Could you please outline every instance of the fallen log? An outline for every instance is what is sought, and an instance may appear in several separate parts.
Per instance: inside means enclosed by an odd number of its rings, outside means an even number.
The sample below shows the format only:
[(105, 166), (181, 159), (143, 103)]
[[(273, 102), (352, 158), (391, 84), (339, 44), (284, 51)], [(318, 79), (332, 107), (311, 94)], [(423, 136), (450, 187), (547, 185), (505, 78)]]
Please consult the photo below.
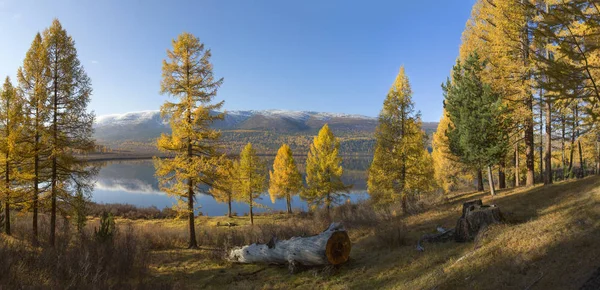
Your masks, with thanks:
[(438, 233), (432, 234), (426, 234), (424, 235), (418, 240), (416, 249), (421, 252), (425, 250), (423, 246), (422, 245), (423, 242), (445, 242), (451, 239), (454, 235), (454, 229), (445, 229), (442, 227), (437, 227), (437, 229)]
[(495, 205), (482, 205), (480, 200), (463, 204), (463, 215), (458, 220), (455, 229), (454, 237), (457, 242), (461, 242), (472, 241), (481, 229), (493, 224), (501, 223), (504, 219), (499, 207)]
[(228, 260), (239, 263), (288, 264), (291, 271), (299, 266), (338, 265), (348, 261), (351, 248), (351, 243), (347, 233), (341, 224), (337, 223), (332, 223), (328, 229), (317, 235), (309, 237), (294, 237), (288, 240), (278, 240), (275, 236), (266, 244), (258, 244), (258, 243), (236, 248), (230, 251)]

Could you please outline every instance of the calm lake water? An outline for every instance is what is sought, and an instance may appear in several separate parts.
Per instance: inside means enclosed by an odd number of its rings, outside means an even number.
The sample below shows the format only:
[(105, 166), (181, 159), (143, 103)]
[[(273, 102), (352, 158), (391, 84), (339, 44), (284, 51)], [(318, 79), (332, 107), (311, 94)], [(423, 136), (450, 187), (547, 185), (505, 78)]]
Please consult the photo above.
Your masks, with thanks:
[[(144, 207), (154, 206), (160, 209), (171, 206), (176, 203), (176, 199), (168, 196), (159, 190), (157, 180), (154, 176), (154, 167), (152, 161), (148, 160), (141, 161), (118, 161), (106, 163), (99, 172), (95, 188), (91, 199), (98, 203), (124, 203)], [(350, 195), (350, 200), (354, 202), (367, 199), (366, 188), (367, 169), (372, 159), (364, 157), (343, 157), (344, 173), (343, 177), (344, 183), (354, 185)], [(227, 211), (227, 204), (216, 202), (211, 196), (203, 195), (197, 195), (197, 202), (200, 207), (199, 211), (205, 215), (214, 216), (225, 215)], [(261, 212), (286, 209), (285, 200), (278, 200), (273, 204), (266, 192), (258, 202), (265, 208), (256, 208), (254, 212)], [(241, 203), (232, 203), (232, 211), (241, 215), (248, 212), (248, 205)], [(307, 204), (296, 196), (291, 203), (293, 208), (307, 209)], [(272, 164), (273, 157), (264, 159), (268, 164)], [(298, 157), (297, 163), (302, 165), (305, 161)]]

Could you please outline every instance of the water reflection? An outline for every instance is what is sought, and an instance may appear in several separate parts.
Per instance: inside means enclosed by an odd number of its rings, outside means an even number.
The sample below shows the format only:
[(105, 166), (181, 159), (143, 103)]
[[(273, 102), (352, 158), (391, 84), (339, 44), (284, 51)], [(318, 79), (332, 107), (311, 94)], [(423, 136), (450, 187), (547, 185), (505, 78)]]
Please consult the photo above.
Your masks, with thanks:
[[(154, 167), (151, 160), (142, 161), (121, 161), (105, 163), (97, 176), (97, 180), (92, 200), (99, 203), (126, 203), (144, 207), (153, 206), (158, 208), (171, 207), (177, 200), (161, 192), (158, 187), (158, 182), (154, 175)], [(350, 200), (354, 202), (368, 198), (366, 194), (366, 172), (371, 160), (363, 157), (345, 157), (343, 163), (344, 170), (343, 181), (347, 184), (355, 184), (350, 195)], [(197, 201), (200, 207), (198, 211), (210, 216), (223, 215), (227, 213), (227, 205), (216, 202), (212, 197), (205, 195), (197, 195)], [(266, 192), (258, 202), (263, 206), (255, 211), (260, 212), (275, 210), (284, 210), (286, 206), (284, 200), (279, 200), (272, 204)], [(248, 205), (241, 203), (234, 203), (232, 207), (233, 211), (241, 215), (248, 211)], [(307, 209), (307, 204), (296, 196), (292, 201), (293, 208)], [(268, 164), (272, 164), (273, 157), (263, 159)], [(297, 158), (298, 165), (304, 163), (303, 158)], [(299, 166), (302, 171), (303, 166)]]

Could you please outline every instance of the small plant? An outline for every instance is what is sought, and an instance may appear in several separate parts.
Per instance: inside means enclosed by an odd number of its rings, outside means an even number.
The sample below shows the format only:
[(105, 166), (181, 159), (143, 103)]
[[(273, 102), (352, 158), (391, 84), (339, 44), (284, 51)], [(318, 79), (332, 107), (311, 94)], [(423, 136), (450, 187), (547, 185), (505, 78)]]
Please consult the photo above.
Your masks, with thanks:
[(113, 215), (110, 213), (104, 212), (100, 220), (100, 227), (99, 231), (96, 227), (94, 233), (96, 238), (99, 242), (103, 242), (110, 241), (113, 239), (115, 231), (115, 224)]

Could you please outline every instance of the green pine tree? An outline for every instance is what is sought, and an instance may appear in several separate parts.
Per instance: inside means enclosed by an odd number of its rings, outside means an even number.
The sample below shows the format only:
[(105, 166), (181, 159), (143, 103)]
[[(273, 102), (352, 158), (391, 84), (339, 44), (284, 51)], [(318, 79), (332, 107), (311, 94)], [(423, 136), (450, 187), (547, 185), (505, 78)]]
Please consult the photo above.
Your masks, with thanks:
[(442, 86), (445, 98), (444, 105), (452, 124), (448, 129), (446, 133), (448, 137), (450, 152), (459, 157), (462, 163), (481, 169), (487, 167), (491, 193), (494, 194), (493, 180), (491, 176), (491, 166), (495, 165), (505, 156), (508, 145), (508, 135), (505, 131), (508, 121), (503, 113), (505, 109), (499, 95), (492, 90), (491, 86), (481, 81), (481, 73), (486, 64), (480, 60), (479, 55), (475, 52), (468, 56), (462, 64), (459, 60), (453, 69), (452, 80), (448, 79), (447, 83)]

